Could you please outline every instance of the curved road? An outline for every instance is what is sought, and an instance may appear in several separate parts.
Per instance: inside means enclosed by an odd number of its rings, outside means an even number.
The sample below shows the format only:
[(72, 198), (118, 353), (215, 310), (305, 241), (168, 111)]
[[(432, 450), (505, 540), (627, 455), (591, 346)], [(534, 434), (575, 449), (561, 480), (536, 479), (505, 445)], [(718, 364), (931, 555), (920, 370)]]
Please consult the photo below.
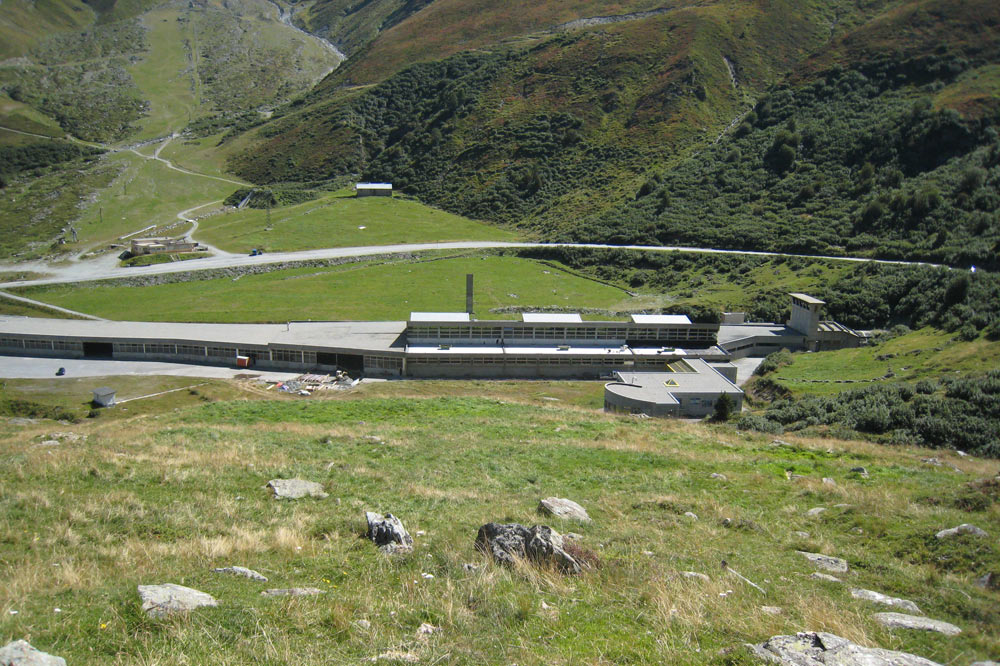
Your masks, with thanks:
[[(125, 268), (121, 267), (109, 268), (105, 265), (89, 265), (83, 262), (46, 269), (54, 276), (32, 280), (0, 283), (0, 288), (54, 284), (195, 271), (235, 267), (307, 261), (441, 250), (459, 250), (505, 248), (554, 248), (565, 247), (595, 249), (618, 249), (655, 252), (684, 252), (771, 257), (790, 257), (862, 263), (866, 262), (899, 265), (938, 265), (919, 262), (894, 261), (852, 257), (841, 257), (784, 253), (670, 246), (648, 246), (595, 244), (470, 241), (466, 242), (444, 242), (335, 248), (273, 253), (254, 257), (230, 254), (188, 261)], [(0, 266), (0, 270), (19, 270), (16, 266)]]

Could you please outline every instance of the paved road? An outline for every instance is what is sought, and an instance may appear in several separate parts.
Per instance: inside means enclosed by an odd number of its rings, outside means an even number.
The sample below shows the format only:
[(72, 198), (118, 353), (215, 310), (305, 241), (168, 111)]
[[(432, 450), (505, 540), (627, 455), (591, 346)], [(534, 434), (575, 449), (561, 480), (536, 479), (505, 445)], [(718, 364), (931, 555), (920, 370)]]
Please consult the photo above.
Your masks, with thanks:
[[(335, 248), (273, 253), (255, 257), (232, 255), (208, 257), (197, 260), (126, 268), (80, 262), (62, 266), (46, 267), (31, 265), (30, 270), (52, 273), (51, 277), (23, 281), (0, 283), (0, 288), (68, 283), (86, 281), (256, 265), (306, 261), (440, 250), (458, 250), (504, 248), (552, 248), (565, 247), (599, 249), (619, 249), (655, 252), (686, 252), (771, 257), (793, 257), (862, 263), (867, 262), (901, 265), (934, 265), (920, 262), (891, 261), (852, 257), (821, 256), (783, 253), (669, 246), (623, 246), (603, 244), (537, 243), (471, 241), (467, 242), (447, 242)], [(13, 271), (30, 269), (24, 265), (0, 266), (0, 271)]]

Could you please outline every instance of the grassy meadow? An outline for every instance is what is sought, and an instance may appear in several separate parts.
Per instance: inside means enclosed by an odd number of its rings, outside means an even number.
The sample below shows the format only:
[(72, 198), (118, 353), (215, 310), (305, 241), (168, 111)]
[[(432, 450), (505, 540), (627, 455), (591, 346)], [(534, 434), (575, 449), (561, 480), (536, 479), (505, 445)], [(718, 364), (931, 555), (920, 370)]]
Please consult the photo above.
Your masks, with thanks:
[(984, 337), (968, 342), (955, 340), (955, 335), (928, 327), (881, 343), (858, 348), (819, 353), (792, 355), (792, 362), (776, 371), (772, 378), (795, 395), (827, 395), (844, 391), (845, 385), (835, 383), (815, 383), (816, 380), (880, 380), (889, 372), (894, 373), (889, 381), (915, 383), (925, 379), (936, 380), (947, 377), (975, 375), (996, 367), (1000, 354), (1000, 341), (992, 341)]
[(243, 253), (253, 248), (262, 248), (268, 251), (293, 251), (329, 247), (342, 247), (421, 242), (473, 240), (517, 240), (514, 233), (446, 212), (409, 199), (377, 197), (355, 198), (353, 191), (341, 190), (334, 194), (295, 205), (270, 210), (271, 226), (267, 226), (267, 210), (246, 208), (211, 217), (200, 223), (198, 238), (226, 250)]
[[(996, 486), (974, 481), (997, 474), (998, 462), (934, 453), (963, 471), (921, 464), (930, 451), (808, 438), (776, 446), (769, 437), (702, 425), (604, 415), (592, 406), (601, 384), (386, 382), (322, 398), (279, 398), (239, 382), (212, 382), (207, 386), (131, 403), (74, 424), (0, 422), (0, 460), (8, 471), (0, 480), (0, 640), (23, 639), (74, 664), (318, 664), (359, 662), (485, 664), (752, 663), (741, 645), (801, 630), (827, 631), (867, 644), (911, 652), (944, 663), (965, 663), (995, 655), (1000, 647), (1000, 596), (972, 584), (1000, 559), (994, 536), (1000, 525)], [(579, 535), (575, 542), (593, 566), (577, 577), (523, 564), (509, 570), (488, 562), (473, 546), (477, 528), (488, 521), (542, 523)], [(888, 609), (850, 598), (853, 585), (913, 600), (930, 616), (962, 627), (959, 637), (880, 628), (871, 614)], [(135, 586), (168, 581), (214, 594), (220, 606), (161, 621), (142, 614)], [(398, 515), (416, 540), (414, 553), (389, 559), (363, 538), (365, 509)], [(267, 480), (293, 476), (321, 482), (331, 497), (287, 502), (269, 498)], [(538, 499), (554, 495), (580, 501), (594, 519), (591, 524), (566, 523), (536, 514)], [(808, 578), (813, 569), (795, 550), (823, 552), (849, 561), (843, 585)], [(992, 534), (939, 542), (933, 533), (968, 521)], [(214, 573), (213, 567), (245, 565), (270, 577), (266, 584)], [(261, 590), (295, 586), (320, 588), (319, 597), (262, 598)], [(41, 446), (56, 431), (84, 434), (88, 439)], [(764, 595), (721, 569), (720, 561), (765, 589)], [(416, 634), (422, 622), (441, 628), (430, 636)], [(682, 578), (683, 570), (705, 573), (709, 581)], [(818, 517), (805, 514), (819, 505), (828, 509)], [(850, 470), (864, 465), (868, 479)], [(781, 607), (773, 616), (761, 606)]]
[(482, 318), (505, 318), (488, 310), (506, 305), (533, 308), (556, 306), (571, 309), (585, 304), (597, 308), (618, 309), (629, 307), (631, 299), (623, 290), (564, 272), (550, 265), (526, 259), (484, 255), (474, 255), (409, 261), (361, 262), (321, 268), (297, 268), (252, 275), (124, 288), (98, 282), (81, 285), (64, 285), (12, 290), (38, 300), (107, 318), (147, 321), (273, 322), (293, 320), (405, 320), (411, 311), (463, 311), (465, 307), (465, 275), (474, 273), (477, 317)]

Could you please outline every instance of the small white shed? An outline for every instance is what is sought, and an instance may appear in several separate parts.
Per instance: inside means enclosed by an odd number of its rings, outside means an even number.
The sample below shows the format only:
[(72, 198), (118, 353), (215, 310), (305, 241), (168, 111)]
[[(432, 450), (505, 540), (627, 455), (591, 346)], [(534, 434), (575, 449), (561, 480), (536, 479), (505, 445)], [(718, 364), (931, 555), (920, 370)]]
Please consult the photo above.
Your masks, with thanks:
[(383, 196), (392, 197), (393, 191), (393, 187), (391, 183), (357, 183), (355, 186), (356, 197), (377, 196)]
[(101, 387), (93, 390), (93, 404), (98, 407), (110, 407), (116, 405), (116, 390), (108, 387)]

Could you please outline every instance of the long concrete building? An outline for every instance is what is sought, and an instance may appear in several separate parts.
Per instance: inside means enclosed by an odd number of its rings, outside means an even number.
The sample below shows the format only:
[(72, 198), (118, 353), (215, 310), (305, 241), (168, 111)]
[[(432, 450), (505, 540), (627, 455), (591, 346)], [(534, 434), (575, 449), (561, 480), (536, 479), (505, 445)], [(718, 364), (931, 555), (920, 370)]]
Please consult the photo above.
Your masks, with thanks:
[[(232, 366), (240, 356), (261, 369), (320, 371), (344, 370), (353, 376), (397, 377), (590, 378), (609, 377), (620, 371), (662, 371), (679, 358), (721, 363), (748, 355), (763, 355), (782, 348), (809, 349), (860, 345), (861, 336), (848, 329), (797, 311), (793, 294), (793, 318), (785, 325), (693, 323), (684, 315), (632, 315), (628, 321), (586, 321), (578, 314), (525, 313), (519, 320), (477, 320), (467, 313), (412, 313), (408, 321), (289, 322), (285, 324), (216, 324), (102, 321), (0, 317), (0, 353), (9, 355), (168, 361)], [(806, 310), (815, 309), (822, 303), (801, 302)]]

